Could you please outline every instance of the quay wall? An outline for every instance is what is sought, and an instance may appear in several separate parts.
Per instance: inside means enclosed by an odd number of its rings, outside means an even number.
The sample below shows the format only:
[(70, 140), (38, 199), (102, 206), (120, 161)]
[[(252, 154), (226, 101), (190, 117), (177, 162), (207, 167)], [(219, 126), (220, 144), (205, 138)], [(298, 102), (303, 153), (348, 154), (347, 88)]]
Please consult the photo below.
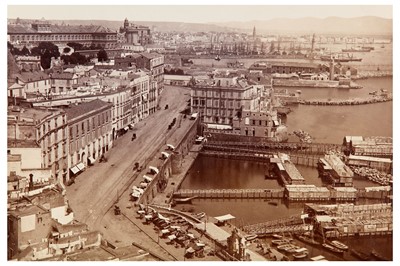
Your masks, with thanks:
[(361, 105), (379, 103), (385, 102), (392, 101), (392, 96), (387, 96), (389, 97), (372, 97), (355, 99), (341, 100), (299, 100), (298, 104), (307, 105), (314, 105), (327, 106), (348, 105)]

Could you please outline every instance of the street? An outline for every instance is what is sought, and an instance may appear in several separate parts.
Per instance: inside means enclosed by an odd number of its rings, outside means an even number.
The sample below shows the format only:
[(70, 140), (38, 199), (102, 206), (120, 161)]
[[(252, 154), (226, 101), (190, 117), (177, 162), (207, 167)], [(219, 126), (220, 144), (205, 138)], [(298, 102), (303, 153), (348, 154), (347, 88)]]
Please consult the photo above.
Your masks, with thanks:
[[(115, 140), (114, 146), (106, 155), (108, 161), (104, 163), (100, 163), (96, 162), (95, 165), (88, 168), (76, 178), (75, 183), (67, 187), (67, 195), (70, 205), (74, 212), (75, 219), (88, 225), (91, 230), (102, 230), (102, 219), (106, 213), (112, 206), (127, 185), (132, 183), (132, 176), (136, 173), (132, 170), (136, 161), (141, 165), (146, 161), (152, 160), (151, 155), (159, 149), (165, 142), (168, 125), (174, 117), (179, 117), (181, 111), (185, 109), (188, 99), (190, 99), (190, 91), (188, 88), (172, 87), (166, 87), (161, 95), (160, 104), (161, 109), (135, 125), (134, 131), (130, 130), (124, 135)], [(135, 132), (137, 136), (136, 140), (131, 141), (131, 135)], [(166, 104), (170, 105), (168, 109), (163, 109)]]

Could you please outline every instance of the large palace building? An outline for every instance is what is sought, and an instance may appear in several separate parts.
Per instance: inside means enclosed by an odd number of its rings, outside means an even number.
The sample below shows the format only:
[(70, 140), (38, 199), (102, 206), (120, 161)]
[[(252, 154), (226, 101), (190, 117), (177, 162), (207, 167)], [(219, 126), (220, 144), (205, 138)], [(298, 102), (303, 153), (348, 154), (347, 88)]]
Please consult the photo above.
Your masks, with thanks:
[(65, 46), (67, 43), (72, 42), (80, 43), (88, 47), (92, 45), (101, 46), (104, 48), (115, 48), (117, 45), (117, 32), (102, 26), (94, 25), (57, 25), (51, 24), (44, 20), (36, 21), (31, 24), (8, 24), (7, 29), (8, 41), (14, 44), (26, 45), (30, 44), (35, 46), (41, 42), (51, 42), (59, 46)]
[(141, 45), (146, 45), (150, 43), (151, 43), (151, 33), (150, 28), (145, 26), (139, 25), (133, 23), (129, 23), (128, 19), (125, 19), (124, 24), (124, 26), (120, 28), (120, 33), (124, 33), (125, 34), (125, 38), (124, 43), (130, 44)]

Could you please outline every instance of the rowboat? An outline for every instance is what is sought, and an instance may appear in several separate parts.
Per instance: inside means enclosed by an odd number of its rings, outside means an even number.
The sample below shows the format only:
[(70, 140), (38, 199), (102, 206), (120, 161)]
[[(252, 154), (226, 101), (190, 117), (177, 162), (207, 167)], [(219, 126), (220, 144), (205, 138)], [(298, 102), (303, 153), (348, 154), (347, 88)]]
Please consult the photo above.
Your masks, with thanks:
[(322, 246), (326, 249), (332, 252), (337, 253), (343, 254), (344, 250), (342, 250), (326, 243), (322, 243)]
[(272, 237), (277, 239), (281, 239), (283, 236), (282, 235), (274, 234), (273, 233)]
[(336, 240), (332, 240), (330, 244), (333, 246), (342, 250), (348, 250), (348, 246), (344, 244), (343, 243)]
[(286, 239), (274, 239), (276, 240), (272, 240), (271, 243), (275, 245), (281, 245), (288, 244), (290, 241)]
[(293, 257), (296, 259), (299, 259), (304, 258), (308, 256), (308, 251), (307, 249), (303, 247), (304, 248), (296, 249), (294, 255), (293, 253)]
[(259, 236), (255, 234), (251, 235), (245, 236), (245, 238), (247, 241), (251, 241), (257, 238)]

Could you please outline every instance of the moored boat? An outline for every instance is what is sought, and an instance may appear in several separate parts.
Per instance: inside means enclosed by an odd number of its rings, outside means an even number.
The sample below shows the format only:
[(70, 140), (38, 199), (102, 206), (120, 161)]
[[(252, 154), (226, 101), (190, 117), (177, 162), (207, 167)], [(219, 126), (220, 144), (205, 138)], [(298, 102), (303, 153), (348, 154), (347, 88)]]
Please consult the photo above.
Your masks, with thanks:
[(257, 238), (258, 236), (255, 234), (251, 235), (244, 236), (246, 237), (244, 238), (248, 241), (251, 241)]
[(281, 235), (277, 234), (273, 234), (272, 237), (277, 239), (281, 239), (284, 237)]
[(336, 240), (334, 240), (330, 242), (331, 245), (337, 248), (344, 250), (348, 250), (348, 246), (344, 244), (343, 243)]
[(296, 259), (299, 259), (304, 258), (308, 256), (308, 252), (307, 248), (303, 248), (305, 247), (297, 249), (296, 248), (294, 255), (293, 253), (293, 257)]
[(204, 217), (205, 215), (205, 213), (203, 212), (199, 212), (201, 213), (198, 213), (194, 215), (193, 216), (198, 219), (200, 219)]
[(290, 241), (286, 239), (274, 239), (276, 240), (272, 240), (271, 243), (275, 245), (279, 245), (288, 244)]
[(344, 250), (337, 248), (331, 245), (326, 243), (322, 243), (322, 246), (326, 249), (332, 252), (342, 254), (344, 253)]

